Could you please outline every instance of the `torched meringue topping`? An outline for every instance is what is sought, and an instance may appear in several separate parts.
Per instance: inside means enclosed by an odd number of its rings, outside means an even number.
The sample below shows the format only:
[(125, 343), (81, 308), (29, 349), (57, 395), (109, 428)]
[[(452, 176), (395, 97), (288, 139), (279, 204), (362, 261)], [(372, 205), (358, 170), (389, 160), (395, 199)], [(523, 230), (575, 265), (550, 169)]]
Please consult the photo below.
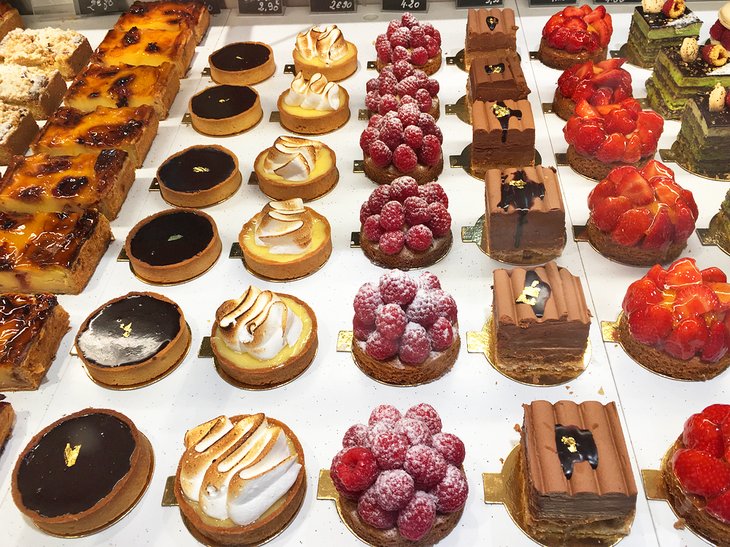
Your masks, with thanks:
[(186, 450), (183, 455), (180, 466), (180, 480), (183, 493), (189, 500), (197, 502), (205, 515), (218, 520), (228, 519), (241, 526), (253, 523), (280, 499), (295, 483), (302, 467), (298, 460), (298, 455), (287, 440), (287, 436), (281, 427), (268, 423), (264, 414), (255, 414), (243, 418), (234, 424), (227, 416), (220, 416), (188, 431), (184, 439)]
[(340, 106), (340, 89), (338, 84), (334, 82), (328, 82), (327, 78), (319, 73), (314, 73), (308, 82), (300, 71), (290, 85), (290, 89), (284, 99), (285, 103), (290, 106), (298, 106), (304, 109), (324, 111), (331, 110), (337, 110)]
[(283, 349), (296, 343), (302, 331), (302, 321), (287, 306), (285, 302), (275, 293), (261, 290), (254, 286), (250, 286), (240, 298), (224, 302), (217, 310), (216, 317), (218, 328), (218, 335), (231, 350), (240, 353), (246, 353), (260, 360), (272, 359)]
[(286, 180), (293, 181), (302, 181), (307, 179), (315, 167), (318, 152), (322, 145), (319, 142), (303, 138), (286, 136), (280, 136), (269, 150), (264, 161), (264, 169), (269, 173), (274, 173)]
[(297, 35), (296, 42), (296, 49), (303, 58), (308, 59), (319, 59), (327, 65), (338, 60), (343, 58), (347, 53), (347, 44), (339, 28), (336, 25), (332, 24), (323, 27), (315, 26), (308, 30)]
[(304, 204), (302, 198), (295, 198), (285, 201), (272, 201), (264, 207), (262, 217), (255, 230), (255, 243), (266, 248), (273, 254), (301, 254), (310, 245), (312, 238), (313, 221), (311, 214)]

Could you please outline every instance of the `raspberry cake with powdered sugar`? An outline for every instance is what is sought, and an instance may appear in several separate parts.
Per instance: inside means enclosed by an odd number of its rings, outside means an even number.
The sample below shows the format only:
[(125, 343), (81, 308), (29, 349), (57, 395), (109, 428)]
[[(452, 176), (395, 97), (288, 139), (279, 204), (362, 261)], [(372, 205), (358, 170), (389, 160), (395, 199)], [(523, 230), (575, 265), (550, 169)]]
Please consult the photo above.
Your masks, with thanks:
[(435, 119), (439, 119), (439, 104), (438, 93), (440, 89), (438, 81), (429, 77), (424, 71), (416, 68), (407, 61), (402, 60), (392, 64), (384, 65), (377, 77), (369, 80), (366, 85), (367, 93), (365, 103), (370, 116), (376, 113), (383, 115), (390, 111), (397, 111), (400, 105), (413, 104), (417, 106), (421, 112), (431, 114)]
[(404, 13), (400, 20), (396, 19), (390, 21), (386, 33), (378, 36), (375, 42), (377, 57), (376, 67), (379, 72), (387, 63), (395, 63), (399, 61), (406, 61), (419, 68), (429, 75), (434, 73), (441, 67), (441, 35), (430, 23), (421, 23), (410, 13)]
[(347, 526), (361, 539), (369, 544), (381, 546), (410, 546), (433, 545), (449, 534), (459, 521), (468, 495), (468, 485), (462, 466), (465, 456), (465, 445), (456, 435), (442, 432), (442, 422), (436, 410), (428, 404), (422, 403), (409, 409), (404, 415), (392, 405), (380, 405), (373, 410), (367, 424), (355, 424), (348, 429), (343, 438), (343, 448), (332, 460), (330, 476), (339, 494), (340, 513)]
[(356, 364), (364, 373), (378, 381), (394, 385), (416, 385), (436, 380), (450, 370), (456, 360), (460, 346), (457, 317), (457, 307), (453, 298), (443, 290), (437, 277), (428, 271), (412, 277), (400, 270), (391, 270), (380, 277), (379, 281), (363, 284), (354, 298), (354, 308), (352, 353)]

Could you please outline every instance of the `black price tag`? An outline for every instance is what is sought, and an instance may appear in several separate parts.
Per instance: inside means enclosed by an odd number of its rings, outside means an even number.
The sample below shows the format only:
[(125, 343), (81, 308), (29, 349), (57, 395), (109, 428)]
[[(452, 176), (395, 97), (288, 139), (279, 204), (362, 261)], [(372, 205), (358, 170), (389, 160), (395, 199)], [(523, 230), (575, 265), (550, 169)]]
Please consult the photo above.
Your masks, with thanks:
[(310, 0), (310, 12), (356, 12), (356, 0)]
[(285, 7), (284, 0), (238, 0), (239, 14), (272, 15), (283, 15)]
[(221, 7), (225, 7), (224, 4), (224, 0), (203, 0), (203, 2), (207, 7), (210, 14), (221, 14)]
[(385, 11), (414, 12), (427, 11), (428, 7), (427, 0), (382, 0), (382, 10)]
[(475, 8), (486, 7), (499, 6), (503, 5), (503, 0), (456, 0), (456, 8)]
[(110, 13), (126, 11), (127, 5), (126, 0), (78, 0), (78, 14), (95, 15), (104, 15)]
[(569, 5), (576, 4), (578, 0), (530, 0), (529, 2), (530, 6), (542, 6), (563, 5)]

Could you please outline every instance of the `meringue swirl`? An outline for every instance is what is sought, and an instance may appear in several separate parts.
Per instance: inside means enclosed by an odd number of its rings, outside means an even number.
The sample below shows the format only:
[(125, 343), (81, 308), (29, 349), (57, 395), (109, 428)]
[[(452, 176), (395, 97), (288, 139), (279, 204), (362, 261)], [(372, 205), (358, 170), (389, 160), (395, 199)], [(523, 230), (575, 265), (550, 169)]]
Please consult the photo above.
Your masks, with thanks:
[(307, 110), (329, 111), (333, 111), (340, 108), (340, 88), (338, 84), (334, 82), (328, 82), (327, 78), (320, 73), (314, 73), (308, 82), (300, 71), (291, 83), (289, 91), (284, 99), (284, 103), (290, 106), (297, 106)]
[(275, 174), (289, 181), (302, 181), (307, 179), (315, 168), (318, 153), (322, 146), (319, 142), (298, 137), (280, 136), (269, 150), (264, 161), (264, 170), (270, 174)]
[(302, 198), (294, 198), (286, 201), (272, 201), (264, 207), (262, 217), (255, 229), (255, 240), (256, 244), (267, 248), (271, 254), (302, 254), (312, 242), (313, 219), (309, 210), (304, 207)]
[(323, 27), (315, 26), (308, 30), (297, 35), (295, 48), (304, 59), (320, 59), (326, 66), (341, 59), (347, 55), (348, 46), (339, 28), (334, 23)]

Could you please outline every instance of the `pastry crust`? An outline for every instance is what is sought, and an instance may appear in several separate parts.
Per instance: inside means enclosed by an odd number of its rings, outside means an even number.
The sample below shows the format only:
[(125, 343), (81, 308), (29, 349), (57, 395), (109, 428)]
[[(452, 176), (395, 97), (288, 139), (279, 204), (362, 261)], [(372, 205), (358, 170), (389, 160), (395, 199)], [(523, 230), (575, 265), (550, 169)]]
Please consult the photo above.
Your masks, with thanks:
[(191, 30), (197, 43), (201, 42), (208, 28), (210, 20), (210, 15), (206, 5), (198, 0), (162, 0), (145, 2), (136, 1), (118, 18), (115, 28), (126, 31), (133, 27), (144, 29), (153, 29), (173, 31), (179, 31), (185, 29)]
[(1, 453), (12, 431), (15, 420), (15, 413), (10, 403), (4, 402), (0, 402), (0, 453)]
[(584, 51), (576, 53), (570, 53), (566, 51), (549, 46), (543, 37), (541, 40), (537, 56), (540, 61), (547, 66), (555, 69), (564, 70), (575, 64), (583, 63), (590, 60), (596, 63), (607, 59), (608, 47), (600, 48), (593, 52)]
[(0, 39), (1, 39), (12, 30), (16, 28), (24, 28), (24, 25), (18, 10), (9, 6), (9, 8), (0, 15)]
[(38, 124), (27, 109), (23, 109), (19, 121), (16, 126), (10, 128), (7, 135), (0, 144), (0, 165), (8, 165), (12, 160), (12, 156), (25, 154), (28, 149), (30, 144), (35, 138), (39, 131)]
[[(439, 49), (437, 55), (433, 57), (429, 58), (426, 64), (422, 66), (418, 66), (414, 65), (414, 69), (422, 70), (429, 76), (433, 75), (434, 73), (438, 71), (441, 66), (442, 62), (442, 51), (443, 50)], [(378, 59), (377, 58), (376, 64), (376, 68), (379, 73), (384, 66), (391, 63), (385, 63)]]
[(582, 155), (578, 153), (573, 145), (568, 145), (567, 156), (568, 162), (573, 170), (582, 175), (593, 180), (598, 181), (605, 179), (614, 168), (626, 165), (630, 165), (640, 169), (653, 157), (653, 153), (649, 156), (640, 159), (638, 162), (630, 164), (624, 163), (606, 163), (602, 162), (596, 158)]
[(686, 246), (686, 240), (672, 244), (665, 249), (644, 249), (640, 247), (620, 245), (613, 240), (610, 234), (601, 231), (590, 216), (586, 227), (589, 241), (594, 248), (605, 257), (620, 263), (635, 266), (645, 266), (650, 267), (656, 264), (662, 264), (671, 262), (678, 258)]
[(295, 68), (294, 74), (301, 72), (306, 80), (311, 79), (314, 74), (319, 73), (323, 75), (329, 81), (341, 81), (353, 74), (357, 68), (357, 57), (358, 51), (356, 47), (353, 43), (346, 41), (347, 47), (347, 52), (344, 57), (328, 65), (316, 58), (312, 59), (305, 59), (296, 47), (292, 53)]
[(562, 119), (566, 121), (574, 114), (576, 103), (571, 99), (563, 96), (559, 88), (556, 87), (555, 93), (552, 105), (552, 111)]
[(402, 270), (408, 270), (426, 267), (434, 264), (446, 255), (452, 246), (453, 238), (452, 232), (450, 230), (447, 235), (433, 239), (431, 246), (425, 252), (418, 252), (404, 246), (401, 251), (393, 255), (385, 254), (380, 248), (378, 242), (371, 241), (365, 236), (363, 227), (361, 224), (360, 235), (360, 246), (367, 258), (376, 265), (390, 269), (396, 268)]
[[(238, 526), (221, 520), (221, 527), (210, 523), (215, 519), (201, 516), (197, 503), (190, 502), (183, 493), (180, 480), (182, 461), (178, 467), (175, 479), (174, 491), (182, 517), (189, 525), (193, 532), (197, 532), (203, 541), (221, 545), (255, 545), (263, 543), (277, 534), (287, 526), (295, 517), (303, 503), (306, 490), (306, 474), (304, 452), (298, 439), (286, 424), (267, 416), (265, 420), (274, 425), (280, 427), (294, 446), (297, 453), (298, 461), (302, 467), (293, 486), (289, 490), (280, 500), (280, 505), (274, 510), (269, 512), (253, 523), (245, 526)], [(231, 422), (236, 423), (247, 416), (231, 416)]]
[(333, 111), (316, 111), (317, 114), (310, 116), (301, 116), (296, 111), (299, 107), (290, 107), (284, 103), (284, 99), (290, 91), (286, 89), (279, 97), (277, 103), (282, 127), (298, 134), (311, 135), (324, 134), (339, 128), (345, 124), (350, 118), (349, 97), (348, 93), (344, 88), (340, 86), (340, 105), (338, 109)]
[(309, 178), (302, 181), (289, 181), (275, 174), (269, 175), (264, 169), (264, 162), (270, 149), (266, 149), (259, 153), (254, 163), (254, 170), (261, 191), (268, 196), (277, 200), (286, 200), (298, 197), (306, 201), (310, 201), (319, 198), (331, 190), (339, 180), (339, 172), (336, 166), (336, 153), (324, 143), (320, 143), (321, 147), (317, 154), (330, 154), (332, 167), (320, 175)]
[[(267, 79), (273, 75), (276, 69), (273, 51), (269, 45), (262, 42), (235, 42), (227, 45), (209, 55), (208, 60), (211, 78), (218, 84), (241, 85), (251, 85), (259, 83)], [(262, 47), (267, 49), (269, 54), (268, 59), (262, 64), (249, 69), (237, 70), (226, 70), (216, 65), (215, 57), (230, 48), (242, 47), (247, 44), (251, 44)]]
[(414, 170), (408, 173), (404, 173), (398, 170), (391, 164), (385, 168), (377, 166), (369, 155), (364, 155), (363, 168), (364, 172), (369, 179), (377, 184), (390, 184), (395, 179), (405, 175), (412, 177), (420, 185), (436, 181), (443, 170), (443, 153), (438, 163), (432, 166), (427, 166), (419, 163)]
[(253, 127), (261, 120), (263, 113), (259, 96), (255, 89), (251, 88), (255, 95), (255, 99), (251, 107), (233, 116), (218, 118), (208, 118), (196, 112), (193, 107), (193, 100), (207, 92), (209, 88), (198, 93), (191, 98), (189, 102), (189, 110), (191, 117), (193, 128), (203, 134), (215, 136), (227, 136), (239, 133), (247, 130)]

